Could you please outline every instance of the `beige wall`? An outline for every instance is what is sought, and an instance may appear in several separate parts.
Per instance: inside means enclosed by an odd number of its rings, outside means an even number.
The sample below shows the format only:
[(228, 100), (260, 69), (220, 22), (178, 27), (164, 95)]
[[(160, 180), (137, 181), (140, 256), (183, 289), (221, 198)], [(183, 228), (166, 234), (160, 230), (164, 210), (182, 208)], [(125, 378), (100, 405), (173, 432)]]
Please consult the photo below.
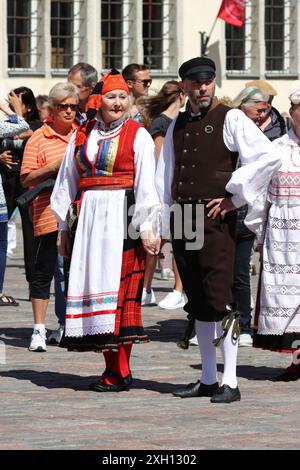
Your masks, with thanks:
[[(177, 9), (178, 41), (178, 64), (200, 54), (200, 38), (199, 31), (210, 32), (222, 0), (178, 0)], [(233, 99), (244, 86), (245, 82), (250, 80), (249, 78), (235, 79), (226, 79), (225, 72), (225, 50), (224, 31), (225, 25), (224, 21), (217, 19), (210, 41), (208, 51), (209, 56), (214, 59), (217, 65), (217, 96), (229, 95)], [(0, 60), (0, 99), (7, 94), (10, 89), (23, 85), (30, 87), (37, 94), (47, 94), (51, 88), (56, 82), (66, 80), (64, 76), (50, 78), (26, 76), (16, 76), (8, 78), (6, 70), (6, 60), (2, 53)], [(95, 17), (100, 18), (100, 9), (98, 0), (89, 0), (88, 5), (94, 7), (94, 14), (93, 21), (89, 21), (89, 32), (88, 55), (84, 59), (96, 66), (100, 65), (92, 62), (100, 59), (100, 51), (96, 46), (101, 40), (90, 41), (91, 37), (99, 36), (100, 32), (97, 27), (99, 21)], [(294, 85), (294, 80), (269, 80), (280, 95), (275, 98), (274, 104), (281, 111), (288, 111), (288, 97)], [(5, 16), (6, 0), (0, 0), (0, 6), (3, 16), (0, 20), (0, 50), (6, 51), (6, 25)], [(153, 80), (152, 92), (158, 91), (161, 86), (169, 77)], [(300, 30), (299, 7), (298, 16), (298, 36), (300, 45)], [(265, 78), (261, 76), (256, 78)]]

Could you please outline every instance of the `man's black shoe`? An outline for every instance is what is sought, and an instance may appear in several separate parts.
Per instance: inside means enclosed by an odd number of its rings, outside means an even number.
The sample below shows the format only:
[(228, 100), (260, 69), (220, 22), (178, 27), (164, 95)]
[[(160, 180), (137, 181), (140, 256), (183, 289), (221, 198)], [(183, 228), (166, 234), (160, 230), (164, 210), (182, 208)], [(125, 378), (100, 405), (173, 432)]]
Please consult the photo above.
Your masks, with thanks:
[(231, 388), (231, 387), (227, 385), (222, 385), (216, 392), (212, 397), (210, 401), (213, 403), (230, 403), (236, 401), (240, 401), (241, 397), (240, 391), (238, 387), (234, 388)]
[(278, 381), (288, 382), (289, 381), (295, 381), (299, 379), (300, 379), (300, 364), (296, 364), (298, 365), (292, 363), (283, 373), (273, 379), (273, 380), (277, 382)]
[(218, 387), (219, 387), (217, 382), (211, 385), (207, 385), (203, 384), (199, 381), (195, 383), (192, 383), (183, 388), (179, 389), (176, 391), (172, 392), (174, 396), (183, 398), (196, 397), (212, 397), (218, 389)]

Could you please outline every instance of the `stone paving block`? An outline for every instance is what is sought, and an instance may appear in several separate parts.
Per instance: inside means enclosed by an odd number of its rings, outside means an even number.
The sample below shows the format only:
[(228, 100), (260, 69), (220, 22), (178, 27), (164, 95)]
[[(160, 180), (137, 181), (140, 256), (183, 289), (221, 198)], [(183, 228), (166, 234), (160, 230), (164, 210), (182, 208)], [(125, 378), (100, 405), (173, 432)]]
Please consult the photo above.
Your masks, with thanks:
[[(134, 346), (132, 358), (133, 384), (131, 391), (120, 393), (95, 393), (88, 390), (89, 383), (93, 382), (104, 366), (103, 355), (92, 353), (69, 353), (55, 346), (49, 346), (46, 353), (38, 354), (27, 351), (32, 329), (32, 314), (24, 272), (20, 235), (18, 231), (19, 244), (14, 258), (9, 260), (5, 281), (5, 292), (19, 299), (20, 307), (0, 308), (0, 349), (5, 348), (6, 361), (2, 364), (0, 354), (0, 393), (1, 413), (0, 428), (0, 449), (43, 449), (154, 450), (181, 449), (185, 450), (208, 449), (299, 449), (300, 419), (300, 381), (288, 383), (274, 383), (271, 379), (290, 363), (290, 355), (268, 352), (250, 348), (240, 348), (238, 360), (238, 375), (242, 401), (227, 405), (213, 405), (208, 398), (179, 399), (170, 393), (180, 386), (198, 380), (201, 373), (201, 366), (198, 347), (190, 347), (186, 352), (176, 347), (176, 341), (182, 337), (187, 322), (183, 310), (166, 311), (157, 307), (143, 308), (144, 323), (151, 341), (148, 345)], [(173, 288), (171, 281), (161, 281), (156, 275), (154, 289), (158, 302)], [(54, 313), (54, 298), (52, 294), (47, 315), (47, 330), (56, 329), (56, 319)], [(221, 378), (222, 358), (218, 350), (218, 371)], [(252, 276), (253, 292), (255, 297), (257, 276)]]

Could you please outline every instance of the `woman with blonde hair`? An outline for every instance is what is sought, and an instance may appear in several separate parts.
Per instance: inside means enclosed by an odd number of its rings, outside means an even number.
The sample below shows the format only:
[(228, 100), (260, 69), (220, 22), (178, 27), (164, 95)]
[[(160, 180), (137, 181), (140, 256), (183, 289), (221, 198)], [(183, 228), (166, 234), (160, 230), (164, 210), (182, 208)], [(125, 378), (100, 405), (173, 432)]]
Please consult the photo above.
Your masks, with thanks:
[[(69, 141), (76, 127), (74, 123), (78, 101), (78, 91), (76, 86), (70, 83), (58, 83), (51, 90), (49, 94), (49, 102), (53, 119), (51, 123), (44, 123), (42, 127), (35, 132), (26, 144), (21, 170), (21, 184), (25, 187), (34, 187), (50, 178), (55, 178), (59, 169)], [(34, 232), (35, 260), (33, 278), (30, 283), (30, 295), (34, 317), (34, 325), (29, 350), (36, 352), (46, 352), (46, 338), (45, 319), (50, 293), (50, 287), (54, 272), (57, 256), (57, 249), (56, 245), (58, 230), (57, 223), (50, 209), (50, 201), (51, 191), (46, 191), (37, 196), (33, 203), (32, 208)]]

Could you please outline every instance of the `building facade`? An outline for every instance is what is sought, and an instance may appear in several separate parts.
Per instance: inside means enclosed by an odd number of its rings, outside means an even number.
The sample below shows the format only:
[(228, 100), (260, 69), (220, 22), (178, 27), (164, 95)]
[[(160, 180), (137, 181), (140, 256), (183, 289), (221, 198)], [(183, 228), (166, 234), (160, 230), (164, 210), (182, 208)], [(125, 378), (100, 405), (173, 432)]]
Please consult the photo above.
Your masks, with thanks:
[(279, 93), (275, 100), (276, 105), (282, 112), (288, 109), (287, 97), (300, 75), (300, 0), (247, 0), (245, 22), (242, 28), (234, 27), (219, 19), (215, 21), (222, 0), (0, 0), (1, 12), (0, 46), (2, 52), (0, 60), (0, 99), (12, 88), (23, 85), (28, 86), (37, 94), (47, 94), (54, 83), (65, 79), (69, 68), (75, 63), (83, 61), (93, 65), (101, 72), (113, 66), (119, 69), (132, 62), (145, 63), (149, 68), (154, 79), (152, 91), (157, 91), (165, 80), (177, 77), (178, 66), (185, 60), (200, 55), (201, 49), (200, 32), (210, 36), (206, 53), (215, 60), (218, 68), (217, 84), (219, 96), (226, 95), (232, 98), (243, 88), (246, 81), (257, 78), (269, 80)]

